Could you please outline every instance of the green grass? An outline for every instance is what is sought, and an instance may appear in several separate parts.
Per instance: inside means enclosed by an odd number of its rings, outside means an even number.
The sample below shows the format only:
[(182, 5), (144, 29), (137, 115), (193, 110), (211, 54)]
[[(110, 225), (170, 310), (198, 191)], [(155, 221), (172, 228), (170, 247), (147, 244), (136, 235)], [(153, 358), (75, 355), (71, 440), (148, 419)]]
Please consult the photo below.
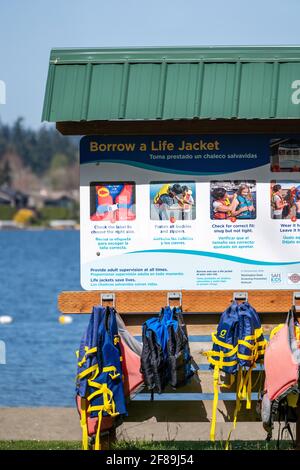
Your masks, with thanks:
[(49, 441), (27, 440), (21, 440), (19, 441), (0, 441), (0, 450), (81, 450), (81, 443), (77, 441)]
[(0, 205), (0, 220), (12, 220), (14, 215), (16, 214), (17, 210), (13, 207), (5, 205)]
[[(113, 444), (113, 449), (118, 450), (204, 450), (220, 450), (224, 449), (224, 444), (221, 440), (214, 443), (207, 441), (157, 441), (150, 442), (142, 441), (120, 441)], [(0, 441), (0, 450), (81, 450), (81, 443), (77, 441), (27, 441)], [(232, 441), (230, 445), (232, 450), (276, 450), (276, 441), (267, 442), (265, 441)], [(291, 449), (292, 447), (290, 441), (283, 441), (281, 444), (281, 449)]]

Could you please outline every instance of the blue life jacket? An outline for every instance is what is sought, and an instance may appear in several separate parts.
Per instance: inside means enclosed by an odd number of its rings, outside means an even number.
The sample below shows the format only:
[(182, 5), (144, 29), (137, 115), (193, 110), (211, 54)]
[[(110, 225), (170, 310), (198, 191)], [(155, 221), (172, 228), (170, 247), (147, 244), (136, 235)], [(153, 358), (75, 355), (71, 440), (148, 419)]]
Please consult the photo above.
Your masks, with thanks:
[(168, 376), (169, 384), (174, 388), (186, 384), (189, 379), (193, 376), (195, 370), (198, 370), (198, 367), (193, 360), (191, 356), (190, 351), (186, 326), (183, 320), (182, 312), (180, 308), (175, 308), (171, 309), (169, 305), (161, 311), (162, 321), (165, 324), (167, 333), (166, 335), (167, 343), (166, 347), (167, 351), (167, 358), (169, 378)]
[(168, 381), (168, 374), (166, 366), (167, 358), (167, 332), (164, 321), (163, 323), (160, 317), (152, 317), (143, 324), (142, 335), (143, 347), (141, 359), (141, 371), (144, 377), (145, 383), (150, 391), (152, 392), (156, 391), (161, 394)]
[[(237, 210), (242, 208), (251, 206), (253, 205), (253, 201), (248, 199), (241, 195), (239, 195), (238, 194), (237, 199), (239, 203), (237, 207)], [(245, 218), (250, 219), (254, 218), (254, 211), (247, 210), (247, 211), (242, 212), (237, 216), (239, 219), (243, 219)]]
[(238, 367), (238, 361), (237, 357), (238, 345), (239, 323), (239, 317), (238, 312), (239, 306), (237, 302), (233, 302), (222, 314), (220, 320), (216, 333), (212, 333), (213, 349), (206, 353), (209, 362), (212, 368), (217, 367), (221, 370), (229, 374), (235, 374)]
[(263, 334), (260, 319), (256, 311), (247, 301), (239, 305), (239, 329), (238, 352), (238, 361), (240, 367), (249, 368), (253, 366), (253, 364), (259, 362), (259, 360), (263, 358), (266, 344)]
[[(218, 400), (218, 389), (221, 370), (230, 375), (230, 383), (220, 385), (224, 388), (231, 388), (236, 377), (236, 391), (237, 399), (233, 423), (233, 430), (235, 427), (237, 419), (237, 414), (240, 409), (240, 401), (246, 399), (246, 409), (251, 408), (251, 391), (252, 385), (251, 376), (252, 370), (259, 361), (260, 363), (263, 357), (266, 345), (263, 335), (260, 319), (254, 308), (247, 302), (240, 303), (234, 302), (227, 308), (221, 316), (220, 321), (216, 333), (212, 333), (213, 348), (205, 353), (211, 366), (214, 370), (213, 378), (214, 392), (214, 397), (210, 437), (213, 442), (215, 438), (216, 415)], [(226, 446), (228, 446), (229, 438), (228, 438)]]
[(148, 388), (152, 393), (152, 399), (154, 390), (160, 394), (168, 383), (174, 388), (185, 384), (197, 369), (194, 364), (190, 352), (186, 327), (183, 320), (181, 309), (167, 306), (161, 310), (160, 316), (148, 319), (143, 325), (143, 349), (141, 359), (141, 372), (143, 373), (145, 382)]
[(118, 416), (127, 415), (124, 392), (121, 360), (122, 360), (115, 312), (114, 308), (98, 306), (93, 308), (89, 324), (87, 329), (81, 340), (79, 351), (77, 352), (78, 360), (78, 365), (76, 383), (76, 392), (81, 398), (81, 423), (83, 435), (83, 448), (88, 449), (88, 443), (87, 416), (89, 415), (91, 418), (98, 417), (98, 424), (95, 442), (95, 450), (100, 449), (100, 439), (101, 421), (103, 416), (117, 417)]

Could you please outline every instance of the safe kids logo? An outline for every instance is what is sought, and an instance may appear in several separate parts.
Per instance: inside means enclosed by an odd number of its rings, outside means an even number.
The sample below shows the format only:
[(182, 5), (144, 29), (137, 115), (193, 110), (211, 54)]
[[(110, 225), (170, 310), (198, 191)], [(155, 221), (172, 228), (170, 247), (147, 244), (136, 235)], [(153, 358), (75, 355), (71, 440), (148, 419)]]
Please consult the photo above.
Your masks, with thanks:
[(282, 282), (282, 278), (281, 273), (271, 273), (270, 276), (270, 280), (271, 284), (277, 284), (277, 285), (281, 283)]
[(2, 80), (0, 80), (0, 105), (2, 104), (6, 104), (6, 85), (4, 81)]

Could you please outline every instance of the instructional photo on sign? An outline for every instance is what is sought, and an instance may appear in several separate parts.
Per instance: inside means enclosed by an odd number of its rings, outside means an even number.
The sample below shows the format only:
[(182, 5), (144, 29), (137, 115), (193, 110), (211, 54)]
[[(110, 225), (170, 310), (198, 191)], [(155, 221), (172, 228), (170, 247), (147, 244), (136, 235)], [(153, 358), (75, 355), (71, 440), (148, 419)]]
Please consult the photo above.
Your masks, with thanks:
[(279, 139), (272, 139), (270, 142), (270, 148), (271, 170), (273, 172), (300, 172), (300, 140), (291, 138), (290, 139), (284, 138)]
[(256, 181), (211, 181), (211, 201), (210, 216), (212, 220), (241, 219), (243, 220), (256, 218)]
[(271, 199), (270, 197), (271, 209), (271, 219), (288, 219), (294, 221), (300, 218), (300, 182), (286, 181), (272, 181), (270, 191)]
[(99, 222), (103, 221), (107, 222), (132, 221), (136, 219), (135, 196), (135, 183), (131, 182), (92, 182), (90, 185), (90, 220)]
[(168, 220), (172, 223), (174, 223), (178, 220), (192, 220), (196, 218), (196, 191), (194, 182), (150, 182), (150, 220)]

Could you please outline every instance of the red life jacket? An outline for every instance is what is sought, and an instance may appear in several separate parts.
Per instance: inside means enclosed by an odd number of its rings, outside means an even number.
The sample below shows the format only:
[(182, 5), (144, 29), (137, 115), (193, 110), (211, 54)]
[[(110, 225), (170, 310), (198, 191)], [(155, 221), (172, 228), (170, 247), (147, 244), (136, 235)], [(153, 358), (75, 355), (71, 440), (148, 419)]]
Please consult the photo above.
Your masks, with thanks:
[(108, 211), (109, 207), (113, 205), (113, 199), (108, 188), (104, 186), (96, 186), (96, 195), (97, 193), (96, 202), (96, 208), (98, 208), (99, 207), (103, 209), (99, 211), (98, 210), (91, 216), (91, 220), (96, 221), (101, 221), (105, 220), (113, 222), (114, 220), (114, 212), (112, 211)]
[(117, 203), (119, 207), (117, 211), (116, 212), (115, 217), (117, 221), (128, 220), (135, 220), (135, 214), (131, 210), (133, 194), (133, 186), (128, 184), (125, 184), (119, 195), (115, 197), (115, 203)]
[[(213, 218), (218, 220), (223, 219), (228, 219), (231, 215), (231, 213), (229, 211), (228, 213), (224, 212), (217, 212), (219, 211), (213, 213)], [(230, 205), (230, 202), (228, 198), (224, 198), (217, 201), (221, 203), (221, 204), (227, 206), (225, 205)]]

